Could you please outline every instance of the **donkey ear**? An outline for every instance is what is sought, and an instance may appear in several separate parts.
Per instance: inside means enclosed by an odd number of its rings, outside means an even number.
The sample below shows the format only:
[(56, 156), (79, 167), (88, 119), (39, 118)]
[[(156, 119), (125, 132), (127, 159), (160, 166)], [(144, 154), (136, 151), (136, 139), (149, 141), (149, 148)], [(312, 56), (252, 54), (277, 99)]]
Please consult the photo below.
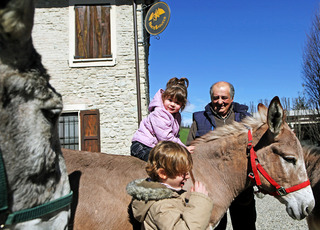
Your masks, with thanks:
[(262, 120), (262, 121), (266, 121), (267, 119), (267, 112), (268, 110), (266, 106), (261, 103), (259, 103), (258, 106), (258, 111), (260, 116)]
[(268, 110), (267, 119), (267, 123), (269, 127), (269, 130), (276, 136), (279, 134), (282, 128), (284, 121), (284, 112), (279, 99), (277, 96), (273, 98), (269, 106)]

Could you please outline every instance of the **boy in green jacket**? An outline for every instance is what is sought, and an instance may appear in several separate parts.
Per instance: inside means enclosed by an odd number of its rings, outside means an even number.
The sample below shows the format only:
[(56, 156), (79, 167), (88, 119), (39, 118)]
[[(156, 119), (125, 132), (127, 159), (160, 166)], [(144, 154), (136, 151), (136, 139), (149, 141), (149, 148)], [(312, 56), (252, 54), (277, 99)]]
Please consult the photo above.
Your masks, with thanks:
[(151, 150), (146, 168), (149, 178), (134, 180), (127, 185), (127, 193), (133, 197), (131, 205), (132, 211), (134, 218), (142, 224), (141, 229), (177, 229), (181, 230), (186, 229), (207, 229), (213, 206), (212, 200), (208, 197), (208, 193), (204, 185), (200, 182), (195, 182), (194, 186), (191, 190), (191, 194), (188, 200), (186, 197), (187, 193), (183, 188), (184, 184), (190, 177), (189, 173), (192, 169), (193, 165), (191, 154), (182, 146), (176, 143), (169, 141), (161, 141)]

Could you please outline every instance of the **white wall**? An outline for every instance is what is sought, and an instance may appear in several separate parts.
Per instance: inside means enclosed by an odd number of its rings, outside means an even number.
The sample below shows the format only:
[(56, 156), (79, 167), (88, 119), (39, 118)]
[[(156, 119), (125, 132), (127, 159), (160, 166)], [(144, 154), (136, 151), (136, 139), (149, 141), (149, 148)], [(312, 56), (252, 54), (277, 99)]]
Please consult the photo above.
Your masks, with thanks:
[[(134, 42), (133, 19), (132, 1), (116, 1), (118, 5), (112, 5), (113, 9), (113, 28), (112, 32), (117, 34), (115, 43), (116, 47), (115, 66), (95, 67), (71, 68), (68, 63), (69, 57), (69, 39), (70, 21), (69, 5), (66, 1), (38, 0), (36, 7), (34, 28), (33, 33), (33, 41), (37, 50), (42, 56), (43, 63), (51, 77), (50, 82), (57, 91), (62, 94), (65, 107), (95, 109), (99, 109), (100, 113), (101, 151), (106, 153), (126, 155), (130, 154), (130, 148), (132, 135), (138, 127), (137, 114), (137, 103), (136, 86), (135, 65)], [(147, 106), (149, 99), (148, 79), (145, 58), (145, 48), (140, 43), (139, 47), (142, 112), (143, 117), (147, 115)], [(142, 29), (141, 16), (138, 10), (138, 30), (139, 40), (141, 40)], [(107, 1), (106, 2), (112, 3), (115, 1)]]

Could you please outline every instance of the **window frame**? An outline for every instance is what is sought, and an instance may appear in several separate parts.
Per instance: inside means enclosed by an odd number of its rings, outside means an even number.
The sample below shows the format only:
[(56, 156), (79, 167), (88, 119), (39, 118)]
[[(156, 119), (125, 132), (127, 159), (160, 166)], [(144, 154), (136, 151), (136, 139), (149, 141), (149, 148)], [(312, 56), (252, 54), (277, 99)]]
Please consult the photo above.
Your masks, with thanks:
[[(62, 148), (65, 148), (77, 150), (95, 152), (101, 152), (101, 135), (100, 130), (101, 126), (100, 121), (100, 113), (99, 109), (90, 109), (84, 108), (79, 110), (75, 109), (68, 110), (64, 110), (61, 114), (59, 118), (58, 125), (58, 130), (59, 138)], [(66, 140), (70, 139), (70, 135), (64, 135), (60, 136), (60, 134), (69, 134), (73, 132), (65, 132), (64, 127), (68, 126), (68, 130), (73, 127), (76, 127), (72, 123), (64, 122), (65, 118), (60, 117), (76, 117), (76, 122), (72, 122), (76, 124), (77, 122), (77, 128), (73, 128), (73, 131), (77, 131), (77, 136), (78, 144), (77, 142), (78, 149), (69, 148), (62, 143), (61, 140)], [(62, 125), (64, 129), (60, 130), (60, 128)], [(68, 143), (65, 144), (68, 145)]]
[[(116, 66), (116, 31), (115, 24), (116, 8), (114, 4), (111, 3), (114, 1), (92, 0), (70, 0), (69, 3), (69, 67), (89, 67), (112, 66)], [(110, 27), (111, 51), (112, 57), (100, 58), (92, 58), (84, 59), (74, 58), (75, 54), (76, 36), (76, 29), (75, 8), (78, 5), (110, 5)]]
[[(80, 150), (81, 148), (81, 140), (79, 112), (75, 111), (66, 111), (61, 114), (59, 118), (58, 125), (59, 138), (62, 149), (63, 148), (71, 149), (76, 150)], [(76, 140), (75, 137), (77, 137), (77, 142), (76, 144), (75, 142), (71, 144), (69, 143), (65, 143), (65, 140), (70, 140), (70, 135), (64, 135), (66, 134), (70, 134), (70, 129), (74, 131), (75, 136), (73, 136), (73, 140)], [(73, 117), (77, 119), (70, 122), (70, 117)], [(75, 147), (77, 144), (77, 148), (70, 148), (71, 145)], [(65, 127), (67, 127), (67, 132), (65, 128)], [(63, 125), (62, 130), (61, 129), (61, 125), (62, 127)], [(61, 134), (65, 134), (63, 135), (61, 137)], [(75, 127), (74, 123), (75, 124), (77, 125)]]

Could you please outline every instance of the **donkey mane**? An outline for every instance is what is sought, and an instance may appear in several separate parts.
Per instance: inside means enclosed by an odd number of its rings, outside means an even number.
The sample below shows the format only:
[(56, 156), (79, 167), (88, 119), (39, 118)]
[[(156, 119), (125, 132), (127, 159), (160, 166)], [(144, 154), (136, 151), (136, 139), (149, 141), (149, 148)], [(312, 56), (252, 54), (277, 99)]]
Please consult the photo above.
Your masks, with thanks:
[(314, 155), (315, 156), (320, 155), (320, 147), (316, 146), (309, 145), (305, 145), (301, 147), (303, 147), (305, 157), (310, 155)]
[(319, 194), (320, 188), (320, 172), (319, 168), (320, 164), (320, 147), (308, 145), (304, 145), (306, 146), (303, 146), (304, 158), (307, 170), (308, 175), (312, 188), (315, 200), (315, 206), (312, 212), (312, 214), (307, 217), (307, 222), (310, 230), (311, 229), (320, 229), (320, 192)]
[(263, 120), (262, 116), (259, 115), (259, 116), (255, 118), (251, 117), (247, 117), (241, 122), (233, 122), (233, 123), (229, 125), (225, 125), (221, 127), (216, 128), (214, 131), (211, 131), (203, 136), (196, 139), (192, 142), (192, 145), (198, 145), (202, 143), (209, 142), (217, 139), (224, 138), (228, 138), (231, 136), (243, 134), (248, 132), (248, 129), (257, 129), (259, 128), (267, 122)]
[(320, 147), (308, 145), (304, 145), (306, 146), (303, 146), (304, 158), (308, 174), (312, 186), (313, 186), (320, 181), (320, 172), (318, 169), (320, 165)]
[[(7, 70), (0, 80), (0, 85), (3, 87), (0, 87), (0, 96), (13, 97), (20, 94), (23, 94), (26, 100), (33, 98), (37, 98), (41, 100), (48, 99), (50, 95), (47, 90), (47, 87), (54, 89), (46, 83), (48, 79), (43, 77), (43, 73), (36, 71), (38, 70), (22, 73), (16, 70)], [(6, 92), (3, 92), (4, 88), (6, 89)], [(1, 100), (5, 102), (5, 99)], [(10, 98), (5, 98), (8, 99)]]

